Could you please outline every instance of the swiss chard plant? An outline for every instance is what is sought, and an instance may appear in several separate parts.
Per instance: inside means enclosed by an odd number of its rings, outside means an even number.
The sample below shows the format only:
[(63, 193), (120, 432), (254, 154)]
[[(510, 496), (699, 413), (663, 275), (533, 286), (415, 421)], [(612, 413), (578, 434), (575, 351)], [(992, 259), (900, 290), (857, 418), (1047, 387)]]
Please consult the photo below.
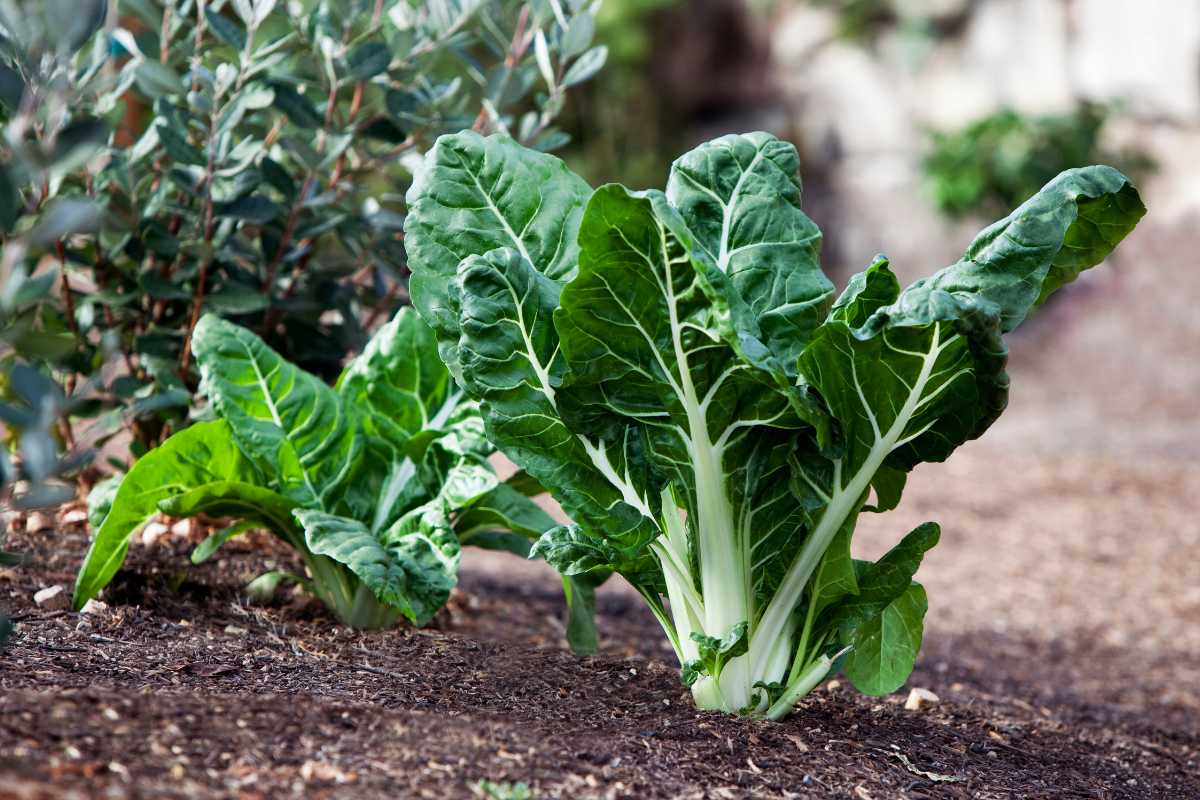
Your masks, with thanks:
[(795, 148), (764, 133), (724, 137), (698, 147), (674, 163), (666, 191), (632, 192), (617, 184), (593, 190), (554, 157), (530, 151), (507, 138), (466, 133), (440, 138), (410, 193), (406, 235), (415, 305), (436, 332), (442, 356), (467, 394), (479, 401), (489, 438), (555, 495), (575, 523), (546, 532), (534, 549), (568, 576), (615, 569), (635, 586), (667, 632), (698, 706), (779, 719), (826, 677), (839, 671), (869, 695), (894, 691), (907, 680), (921, 643), (927, 594), (912, 576), (940, 533), (933, 522), (918, 526), (876, 563), (853, 559), (850, 543), (858, 515), (896, 507), (908, 472), (919, 463), (944, 460), (959, 445), (982, 434), (1005, 408), (1008, 391), (1005, 338), (1046, 297), (1107, 256), (1145, 212), (1137, 192), (1120, 172), (1101, 166), (1066, 171), (975, 239), (960, 261), (903, 289), (881, 256), (837, 295), (818, 265), (821, 232), (801, 210)]
[(283, 579), (301, 583), (347, 625), (368, 629), (393, 624), (401, 614), (417, 625), (426, 624), (446, 600), (456, 581), (462, 543), (529, 553), (529, 542), (556, 523), (523, 493), (542, 489), (522, 473), (503, 483), (486, 460), (492, 451), (474, 402), (455, 386), (438, 357), (433, 334), (411, 309), (404, 309), (378, 332), (332, 387), (283, 359), (252, 332), (211, 315), (201, 318), (193, 341), (204, 393), (216, 418), (192, 424), (137, 461), (108, 501), (91, 510), (101, 521), (76, 583), (73, 602), (78, 608), (105, 586), (123, 563), (131, 536), (160, 512), (177, 518), (200, 514), (237, 520), (235, 524), (211, 535), (194, 550), (192, 561), (204, 561), (226, 540), (253, 528), (269, 530), (299, 553), (308, 575), (270, 573), (257, 579), (253, 588), (270, 590)]

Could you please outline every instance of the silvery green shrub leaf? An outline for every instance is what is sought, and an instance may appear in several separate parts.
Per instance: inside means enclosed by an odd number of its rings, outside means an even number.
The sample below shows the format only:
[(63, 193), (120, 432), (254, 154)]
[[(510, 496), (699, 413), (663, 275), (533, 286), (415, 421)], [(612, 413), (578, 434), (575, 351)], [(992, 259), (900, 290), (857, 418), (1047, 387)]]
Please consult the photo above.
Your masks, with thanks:
[(96, 483), (88, 494), (87, 501), (87, 512), (89, 525), (94, 529), (99, 528), (110, 510), (117, 491), (123, 477), (122, 475), (113, 475)]
[(900, 501), (907, 473), (918, 463), (944, 460), (960, 444), (983, 433), (1008, 401), (1004, 337), (1048, 294), (1106, 256), (1145, 212), (1127, 179), (1106, 166), (1067, 171), (1002, 221), (983, 231), (961, 261), (903, 290), (883, 257), (852, 279), (837, 301), (817, 265), (819, 232), (801, 210), (794, 148), (765, 134), (725, 137), (701, 146), (675, 163), (666, 194), (608, 185), (587, 194), (559, 162), (501, 137), (444, 136), (427, 156), (424, 176), (412, 189), (406, 240), (414, 273), (414, 300), (468, 395), (478, 402), (490, 439), (560, 502), (575, 524), (549, 528), (530, 551), (570, 578), (618, 570), (639, 590), (669, 636), (700, 706), (778, 719), (839, 666), (863, 692), (890, 692), (906, 680), (920, 646), (927, 599), (912, 574), (939, 534), (933, 524), (920, 527), (875, 565), (853, 561), (850, 542), (860, 512), (892, 510)]

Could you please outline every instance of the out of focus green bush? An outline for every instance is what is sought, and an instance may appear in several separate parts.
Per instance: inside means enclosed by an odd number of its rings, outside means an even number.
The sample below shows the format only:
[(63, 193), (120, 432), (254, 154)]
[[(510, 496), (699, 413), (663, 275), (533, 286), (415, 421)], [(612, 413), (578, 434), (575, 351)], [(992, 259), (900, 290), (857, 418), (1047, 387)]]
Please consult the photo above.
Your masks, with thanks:
[(1105, 150), (1101, 143), (1101, 132), (1110, 111), (1099, 104), (1082, 103), (1069, 114), (1029, 116), (1007, 109), (992, 114), (956, 131), (931, 133), (931, 150), (922, 162), (929, 193), (937, 207), (951, 217), (975, 213), (991, 214), (1016, 207), (1064, 169), (1098, 163), (1108, 163), (1135, 177), (1152, 169), (1153, 163), (1146, 155), (1135, 152), (1114, 153)]
[(575, 95), (564, 121), (573, 134), (573, 144), (563, 153), (574, 169), (594, 185), (619, 179), (640, 185), (658, 185), (665, 159), (662, 154), (676, 151), (674, 139), (679, 134), (678, 125), (671, 125), (674, 109), (671, 97), (664, 96), (650, 69), (665, 13), (682, 5), (681, 0), (604, 0), (596, 16), (597, 39), (608, 47), (608, 61), (604, 72)]
[[(593, 45), (595, 3), (576, 0), (0, 0), (0, 372), (24, 365), (62, 388), (62, 417), (49, 431), (66, 448), (78, 437), (97, 447), (127, 430), (132, 454), (138, 456), (188, 420), (197, 377), (190, 353), (190, 333), (201, 314), (209, 310), (260, 332), (272, 346), (310, 371), (332, 377), (374, 324), (407, 300), (402, 226), (413, 161), (441, 133), (472, 127), (483, 132), (506, 131), (533, 148), (554, 149), (569, 138), (554, 125), (569, 88), (587, 81), (604, 63), (606, 50)], [(124, 439), (109, 451), (121, 469), (127, 461)]]

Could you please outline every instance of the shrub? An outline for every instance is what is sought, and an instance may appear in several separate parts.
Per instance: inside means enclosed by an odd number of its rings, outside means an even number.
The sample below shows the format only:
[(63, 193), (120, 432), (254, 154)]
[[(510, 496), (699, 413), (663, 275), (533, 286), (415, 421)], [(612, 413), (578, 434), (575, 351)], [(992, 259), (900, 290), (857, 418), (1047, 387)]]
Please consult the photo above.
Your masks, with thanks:
[(100, 369), (108, 346), (115, 362), (101, 377), (96, 403), (68, 403), (73, 418), (104, 414), (92, 436), (99, 442), (131, 428), (135, 457), (184, 424), (197, 378), (191, 335), (203, 313), (216, 313), (257, 331), (280, 353), (326, 379), (336, 375), (347, 352), (360, 350), (370, 329), (406, 301), (406, 270), (401, 231), (409, 163), (441, 133), (468, 127), (509, 132), (531, 146), (551, 150), (565, 140), (553, 124), (569, 87), (589, 78), (604, 62), (605, 49), (590, 46), (593, 8), (582, 2), (494, 0), (128, 0), (110, 5), (106, 0), (8, 0), (0, 4), (0, 116), (7, 136), (0, 148), (0, 234), (4, 235), (2, 331), (12, 349), (0, 358), (24, 360), (56, 375), (70, 395)]
[(958, 131), (931, 133), (931, 150), (922, 162), (927, 185), (937, 207), (951, 217), (974, 213), (998, 213), (1021, 203), (1063, 170), (1103, 160), (1113, 160), (1125, 170), (1135, 174), (1152, 169), (1152, 162), (1144, 154), (1133, 152), (1120, 154), (1108, 153), (1101, 147), (1100, 138), (1109, 110), (1100, 104), (1082, 103), (1069, 113), (1057, 115), (1027, 116), (1007, 108), (978, 120)]

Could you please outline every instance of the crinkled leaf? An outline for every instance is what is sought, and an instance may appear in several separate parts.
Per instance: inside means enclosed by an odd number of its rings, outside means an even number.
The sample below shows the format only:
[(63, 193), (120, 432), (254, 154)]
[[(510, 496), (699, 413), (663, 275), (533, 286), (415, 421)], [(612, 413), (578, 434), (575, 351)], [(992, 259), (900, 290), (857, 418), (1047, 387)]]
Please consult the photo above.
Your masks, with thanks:
[(383, 534), (380, 539), (405, 570), (408, 582), (405, 604), (399, 608), (416, 625), (425, 625), (445, 603), (457, 581), (457, 573), (461, 555), (459, 543), (450, 526), (450, 522), (445, 512), (434, 503), (409, 512)]
[(482, 256), (499, 247), (513, 248), (538, 272), (556, 281), (573, 274), (577, 257), (576, 232), (590, 188), (555, 157), (534, 152), (499, 134), (484, 138), (470, 131), (441, 137), (427, 155), (424, 168), (415, 178), (407, 196), (409, 208), (405, 223), (406, 247), (413, 275), (410, 286), (414, 304), (435, 331), (446, 364), (457, 374), (459, 325), (454, 285), (460, 262), (468, 256)]
[(691, 151), (674, 162), (667, 187), (667, 199), (675, 206), (700, 245), (730, 279), (734, 288), (747, 304), (765, 343), (794, 377), (795, 362), (817, 326), (825, 319), (834, 288), (818, 264), (822, 233), (800, 208), (799, 160), (794, 146), (764, 133), (722, 136)]
[(642, 459), (635, 454), (642, 445), (635, 437), (608, 441), (596, 436), (572, 433), (563, 422), (558, 409), (558, 393), (563, 367), (551, 314), (558, 303), (557, 283), (535, 271), (526, 259), (514, 250), (500, 249), (480, 258), (470, 257), (462, 263), (459, 280), (462, 300), (460, 352), (464, 385), (481, 402), (489, 440), (505, 449), (506, 455), (545, 486), (552, 487), (568, 516), (591, 527), (605, 531), (624, 548), (636, 550), (657, 533), (649, 517), (650, 506), (628, 470)]
[(193, 348), (201, 371), (201, 389), (228, 425), (239, 446), (271, 480), (271, 487), (305, 507), (335, 511), (343, 506), (342, 497), (360, 462), (364, 441), (355, 415), (343, 405), (336, 392), (320, 380), (286, 361), (250, 331), (207, 314), (199, 321), (193, 336)]
[(432, 332), (412, 309), (405, 307), (372, 337), (363, 352), (347, 365), (337, 383), (337, 390), (343, 400), (363, 410), (365, 431), (386, 441), (395, 451), (413, 455), (406, 450), (410, 438), (421, 430), (443, 428), (463, 398), (437, 354), (437, 345)]

